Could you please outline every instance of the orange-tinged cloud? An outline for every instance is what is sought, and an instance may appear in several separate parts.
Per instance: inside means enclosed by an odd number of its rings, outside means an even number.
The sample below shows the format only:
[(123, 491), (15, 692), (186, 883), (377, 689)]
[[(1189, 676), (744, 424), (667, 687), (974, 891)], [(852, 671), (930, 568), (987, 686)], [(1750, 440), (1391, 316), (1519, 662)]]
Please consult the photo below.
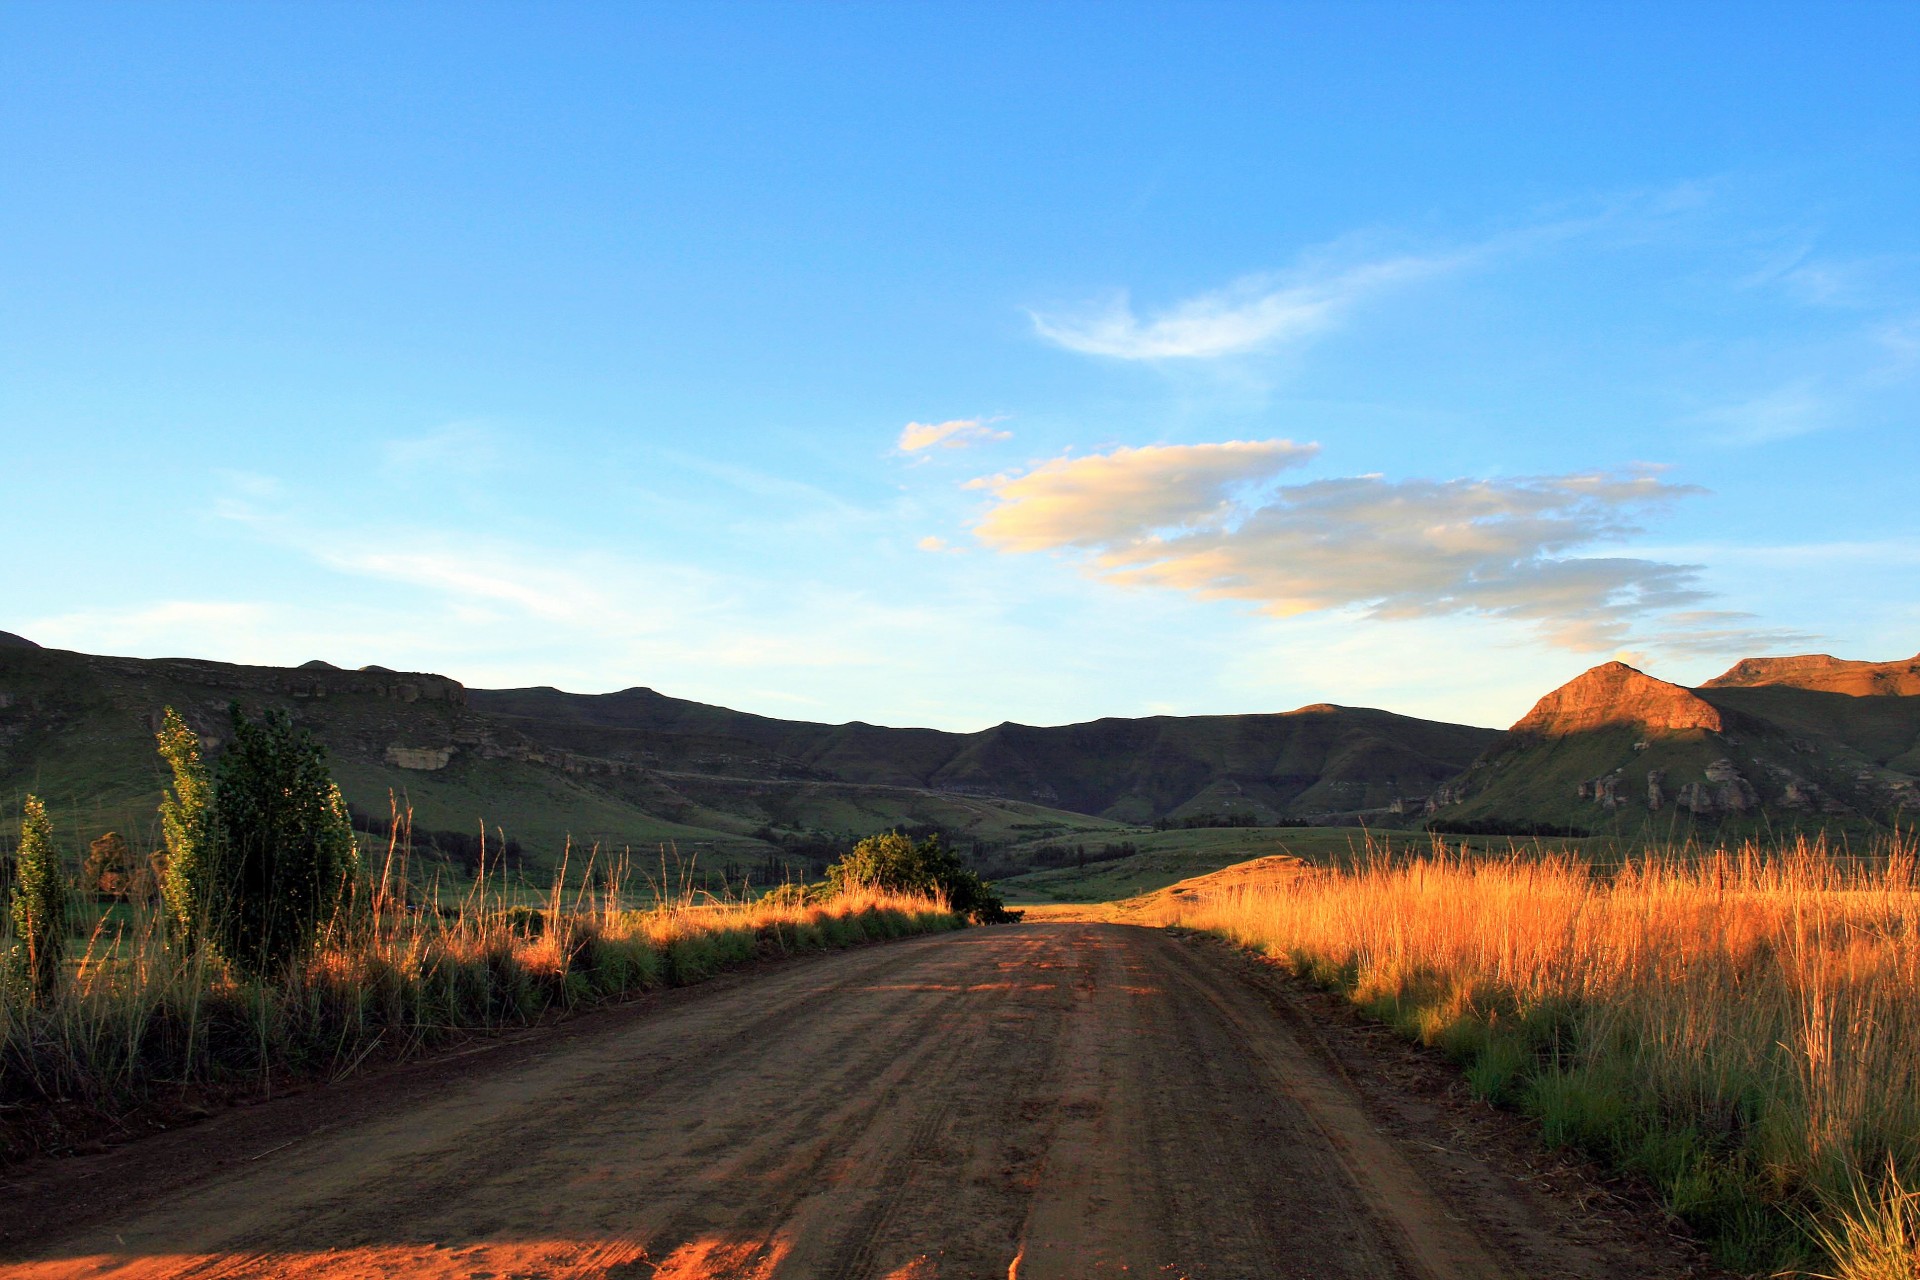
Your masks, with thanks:
[(1053, 459), (1023, 474), (981, 478), (968, 486), (990, 490), (997, 501), (974, 529), (987, 544), (1006, 551), (1031, 551), (1070, 546), (1085, 548), (1107, 547), (1159, 530), (1200, 528), (1233, 511), (1235, 493), (1312, 459), (1319, 446), (1276, 440), (1119, 448), (1109, 453)]

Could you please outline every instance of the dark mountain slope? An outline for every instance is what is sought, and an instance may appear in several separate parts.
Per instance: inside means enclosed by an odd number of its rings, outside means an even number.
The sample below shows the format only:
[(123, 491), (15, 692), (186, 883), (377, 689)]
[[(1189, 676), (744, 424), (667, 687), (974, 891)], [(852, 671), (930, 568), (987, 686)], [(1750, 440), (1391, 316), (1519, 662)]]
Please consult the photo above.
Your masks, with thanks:
[(147, 838), (163, 780), (152, 737), (164, 706), (179, 709), (215, 753), (228, 732), (226, 706), (283, 707), (325, 744), (351, 803), (384, 814), (390, 790), (410, 798), (420, 827), (473, 832), (483, 820), (528, 845), (536, 862), (568, 838), (637, 845), (669, 840), (753, 853), (763, 828), (844, 835), (928, 823), (992, 844), (1053, 832), (1098, 834), (1119, 821), (1237, 815), (1263, 820), (1381, 809), (1460, 771), (1497, 733), (1368, 710), (1318, 706), (1287, 714), (1110, 720), (1050, 728), (1006, 724), (974, 734), (776, 720), (631, 689), (607, 695), (575, 695), (552, 689), (470, 690), (443, 676), (370, 668), (347, 672), (318, 661), (295, 668), (252, 667), (184, 659), (137, 660), (12, 645), (0, 648), (0, 798), (38, 791), (88, 835), (112, 825)]
[(1381, 711), (1320, 705), (1285, 714), (1109, 719), (1051, 728), (1006, 723), (974, 734), (878, 727), (857, 722), (838, 726), (776, 720), (673, 699), (639, 688), (606, 695), (574, 695), (548, 689), (470, 691), (471, 704), (530, 738), (643, 762), (663, 771), (882, 784), (1037, 803), (1132, 823), (1202, 814), (1248, 813), (1262, 819), (1385, 808), (1398, 796), (1423, 796), (1499, 736), (1492, 730), (1415, 719)]

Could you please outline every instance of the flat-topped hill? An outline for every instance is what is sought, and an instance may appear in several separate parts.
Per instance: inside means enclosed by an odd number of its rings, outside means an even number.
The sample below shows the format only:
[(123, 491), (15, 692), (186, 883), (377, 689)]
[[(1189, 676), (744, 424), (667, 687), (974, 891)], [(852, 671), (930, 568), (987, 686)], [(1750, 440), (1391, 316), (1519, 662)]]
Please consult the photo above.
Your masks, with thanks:
[(1858, 696), (1920, 696), (1920, 656), (1899, 661), (1877, 662), (1846, 660), (1823, 654), (1742, 659), (1726, 672), (1700, 686), (1705, 689), (1744, 687), (1780, 686)]

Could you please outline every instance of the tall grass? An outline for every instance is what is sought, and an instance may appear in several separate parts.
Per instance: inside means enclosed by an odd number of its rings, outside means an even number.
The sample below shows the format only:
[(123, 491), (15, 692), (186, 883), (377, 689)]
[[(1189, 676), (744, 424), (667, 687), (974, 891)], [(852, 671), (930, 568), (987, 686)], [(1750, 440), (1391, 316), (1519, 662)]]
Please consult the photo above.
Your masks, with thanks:
[(623, 874), (588, 876), (571, 886), (563, 866), (544, 902), (530, 907), (508, 887), (479, 878), (456, 906), (443, 906), (444, 885), (410, 886), (391, 861), (359, 891), (359, 900), (302, 961), (274, 980), (250, 980), (220, 964), (204, 949), (184, 949), (170, 939), (162, 909), (138, 900), (101, 916), (51, 1002), (36, 1003), (17, 979), (0, 990), (0, 1102), (9, 1121), (0, 1131), (8, 1155), (61, 1144), (73, 1134), (56, 1127), (61, 1116), (100, 1128), (145, 1106), (181, 1096), (262, 1089), (282, 1080), (339, 1077), (371, 1058), (401, 1057), (461, 1033), (529, 1023), (545, 1015), (660, 987), (692, 983), (757, 957), (832, 948), (961, 926), (965, 921), (934, 899), (854, 890), (815, 904), (791, 895), (730, 901)]
[(1441, 850), (1408, 862), (1377, 859), (1285, 884), (1232, 890), (1165, 909), (1164, 921), (1218, 932), (1347, 993), (1367, 1011), (1459, 1059), (1479, 1095), (1532, 1112), (1549, 1138), (1648, 1177), (1673, 1213), (1704, 1235), (1727, 1264), (1746, 1271), (1820, 1268), (1845, 1280), (1915, 1280), (1920, 1268), (1920, 1120), (1920, 895), (1913, 842), (1895, 839), (1868, 857), (1836, 857), (1818, 843), (1644, 858), (1607, 872), (1570, 857), (1469, 858)]

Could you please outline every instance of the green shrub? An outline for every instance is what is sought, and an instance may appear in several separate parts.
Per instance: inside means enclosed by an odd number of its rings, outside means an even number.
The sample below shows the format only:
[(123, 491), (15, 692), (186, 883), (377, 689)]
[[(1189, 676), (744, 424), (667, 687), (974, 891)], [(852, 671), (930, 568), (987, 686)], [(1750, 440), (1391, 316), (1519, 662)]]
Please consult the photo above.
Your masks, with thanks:
[(1017, 921), (1022, 913), (1007, 910), (1002, 899), (991, 891), (991, 886), (942, 845), (937, 834), (918, 844), (898, 831), (865, 838), (827, 870), (827, 883), (834, 893), (857, 887), (900, 893), (936, 894), (944, 898), (951, 910), (968, 916), (977, 923), (997, 923)]
[(231, 709), (234, 738), (219, 760), (209, 834), (197, 867), (204, 880), (192, 896), (206, 904), (210, 937), (223, 957), (251, 976), (282, 973), (312, 945), (319, 930), (337, 920), (358, 875), (358, 850), (343, 798), (327, 772), (324, 749), (303, 731), (296, 730), (286, 713), (269, 709), (258, 723), (248, 721), (236, 703)]

